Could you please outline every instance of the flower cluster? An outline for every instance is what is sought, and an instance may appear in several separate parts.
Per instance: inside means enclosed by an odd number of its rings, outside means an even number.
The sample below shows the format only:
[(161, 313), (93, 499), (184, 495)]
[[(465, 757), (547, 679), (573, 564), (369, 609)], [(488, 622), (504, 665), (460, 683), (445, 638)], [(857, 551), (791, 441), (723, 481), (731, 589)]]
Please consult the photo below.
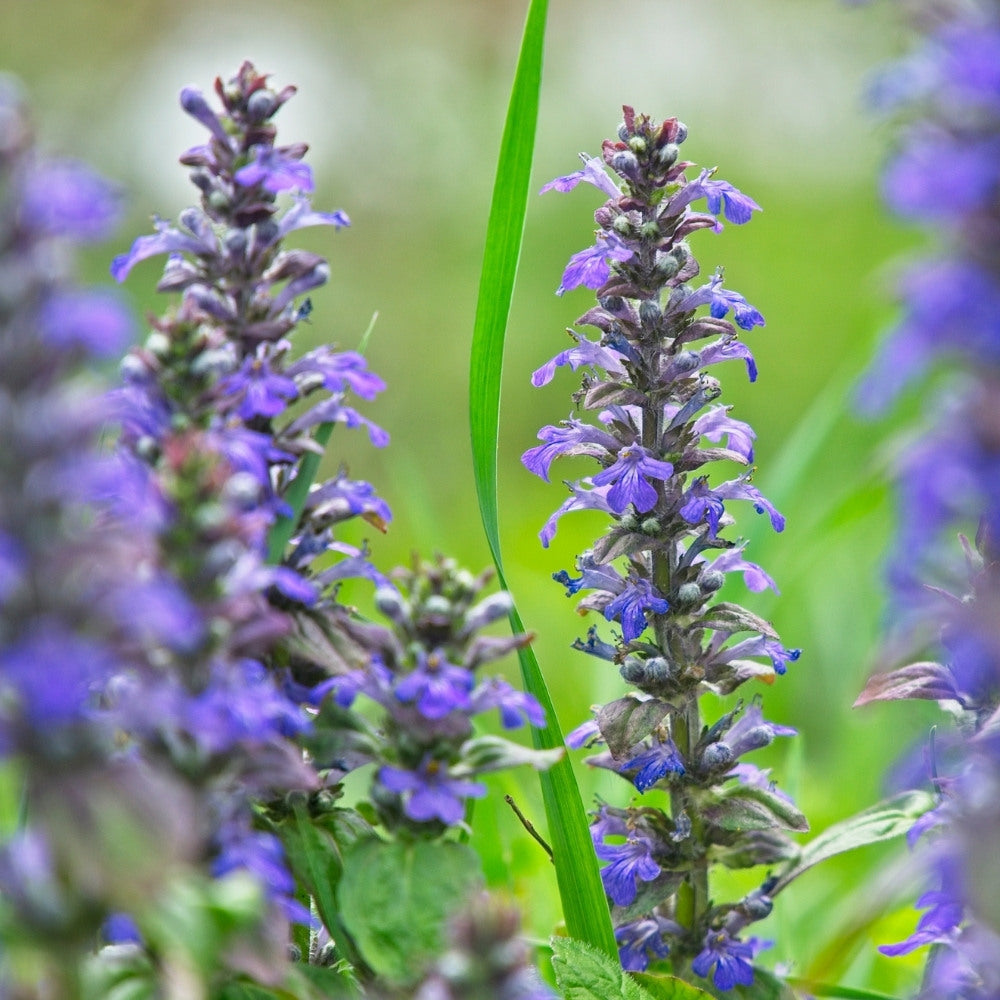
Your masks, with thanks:
[[(86, 368), (123, 350), (133, 334), (133, 319), (114, 294), (78, 286), (72, 278), (72, 252), (78, 244), (106, 239), (119, 219), (119, 196), (113, 187), (79, 162), (46, 158), (35, 151), (29, 113), (16, 81), (0, 76), (0, 404), (0, 750), (6, 780), (21, 780), (20, 820), (0, 848), (0, 928), (7, 953), (31, 954), (41, 941), (51, 962), (38, 955), (24, 968), (5, 972), (4, 993), (25, 974), (45, 993), (69, 996), (63, 974), (115, 910), (141, 907), (162, 894), (183, 864), (195, 860), (199, 851), (197, 803), (183, 778), (121, 748), (119, 730), (134, 721), (117, 698), (123, 688), (145, 689), (153, 673), (152, 644), (169, 643), (177, 621), (143, 600), (156, 539), (147, 527), (156, 507), (133, 488), (129, 470), (97, 447), (110, 406)], [(116, 514), (101, 499), (114, 494)]]
[[(512, 603), (505, 592), (482, 596), (490, 574), (474, 577), (447, 559), (395, 572), (396, 584), (388, 581), (375, 592), (376, 605), (392, 626), (364, 626), (364, 642), (373, 653), (366, 665), (326, 683), (330, 696), (322, 705), (317, 723), (316, 763), (344, 772), (367, 763), (376, 763), (371, 798), (384, 825), (391, 829), (405, 828), (431, 838), (462, 822), (467, 800), (484, 796), (487, 788), (474, 780), (475, 775), (522, 763), (546, 767), (558, 753), (531, 751), (495, 736), (474, 736), (472, 717), (497, 709), (503, 728), (513, 729), (526, 723), (544, 726), (544, 711), (532, 696), (516, 689), (501, 677), (479, 677), (478, 669), (525, 644), (531, 637), (523, 634), (504, 637), (480, 634), (483, 628), (508, 615)], [(341, 714), (353, 707), (359, 694), (382, 709), (374, 727), (357, 711), (348, 725)]]
[[(154, 234), (141, 237), (111, 267), (120, 281), (144, 258), (168, 254), (159, 291), (180, 293), (180, 302), (153, 323), (151, 335), (122, 364), (124, 383), (113, 399), (123, 462), (150, 497), (158, 555), (140, 596), (143, 617), (169, 623), (169, 637), (158, 646), (155, 685), (120, 695), (129, 704), (132, 737), (182, 771), (202, 795), (213, 870), (219, 876), (237, 869), (251, 871), (287, 917), (310, 919), (293, 897), (276, 837), (253, 826), (252, 802), (319, 787), (319, 778), (300, 753), (318, 671), (325, 678), (333, 668), (292, 647), (299, 619), (329, 620), (336, 581), (353, 574), (382, 580), (361, 551), (333, 540), (333, 525), (360, 515), (381, 528), (392, 516), (368, 483), (351, 481), (342, 473), (293, 504), (296, 489), (304, 493), (306, 461), (317, 456), (333, 425), (366, 426), (373, 444), (384, 445), (388, 436), (345, 401), (349, 393), (371, 400), (384, 386), (358, 353), (321, 346), (292, 361), (289, 336), (311, 310), (304, 295), (329, 279), (329, 264), (317, 254), (283, 247), (285, 237), (304, 226), (347, 226), (343, 212), (319, 213), (308, 202), (313, 180), (301, 145), (277, 146), (273, 117), (294, 92), (292, 86), (277, 91), (247, 62), (230, 82), (215, 81), (220, 112), (195, 88), (182, 91), (181, 106), (209, 131), (209, 141), (183, 154), (202, 203), (182, 212), (177, 226), (159, 221)], [(312, 563), (331, 554), (341, 559), (315, 572)]]
[[(703, 728), (699, 698), (704, 692), (728, 695), (753, 677), (771, 681), (800, 655), (784, 647), (770, 624), (744, 608), (717, 598), (728, 573), (740, 573), (752, 591), (775, 586), (765, 570), (744, 558), (745, 543), (727, 538), (733, 502), (746, 501), (781, 532), (785, 519), (752, 483), (754, 431), (720, 403), (721, 385), (709, 372), (721, 361), (741, 360), (751, 380), (757, 376), (754, 358), (737, 333), (764, 325), (763, 317), (743, 296), (725, 286), (721, 271), (694, 285), (700, 269), (687, 241), (692, 232), (748, 222), (758, 205), (710, 169), (686, 176), (692, 164), (679, 157), (688, 130), (676, 118), (657, 122), (627, 107), (616, 140), (604, 141), (602, 158), (583, 157), (583, 168), (543, 187), (565, 192), (586, 181), (607, 197), (594, 216), (599, 228), (595, 245), (572, 256), (558, 294), (582, 285), (595, 290), (598, 302), (577, 321), (601, 332), (597, 341), (573, 332), (574, 343), (533, 374), (536, 387), (550, 382), (559, 366), (584, 370), (581, 388), (572, 396), (579, 410), (596, 412), (596, 424), (575, 416), (539, 432), (542, 444), (524, 453), (523, 464), (545, 480), (556, 457), (587, 456), (601, 466), (596, 473), (568, 484), (570, 495), (540, 532), (544, 546), (554, 538), (558, 518), (572, 510), (593, 509), (610, 515), (610, 528), (577, 560), (577, 576), (563, 570), (554, 576), (572, 596), (586, 591), (579, 606), (618, 626), (611, 643), (599, 637), (596, 625), (575, 647), (616, 666), (635, 692), (601, 708), (567, 740), (571, 746), (607, 745), (590, 763), (612, 769), (643, 794), (668, 797), (670, 806), (600, 807), (592, 828), (624, 966), (635, 971), (668, 956), (675, 972), (689, 968), (722, 989), (752, 982), (754, 956), (765, 944), (739, 937), (745, 927), (770, 913), (769, 883), (734, 904), (714, 904), (709, 897), (708, 868), (714, 861), (738, 868), (774, 863), (795, 853), (785, 831), (806, 829), (806, 820), (760, 769), (740, 758), (794, 730), (764, 720), (758, 701), (744, 702)], [(714, 462), (743, 469), (727, 480), (708, 470)], [(691, 207), (704, 199), (708, 212)]]
[[(1000, 105), (1000, 7), (991, 0), (958, 5), (917, 4), (912, 11), (924, 41), (916, 51), (881, 74), (874, 92), (883, 108), (906, 114), (899, 147), (884, 174), (884, 195), (890, 207), (905, 218), (924, 224), (939, 236), (937, 252), (913, 265), (900, 283), (903, 318), (884, 345), (862, 389), (864, 400), (884, 405), (908, 381), (943, 359), (952, 379), (931, 404), (927, 432), (904, 456), (899, 481), (901, 504), (899, 535), (890, 567), (897, 598), (897, 617), (915, 646), (931, 644), (942, 662), (920, 661), (873, 677), (857, 703), (908, 698), (935, 699), (959, 719), (958, 735), (939, 742), (948, 754), (931, 753), (930, 774), (941, 804), (916, 825), (910, 838), (925, 845), (921, 858), (933, 887), (917, 903), (928, 910), (908, 940), (881, 949), (892, 956), (934, 943), (924, 987), (927, 996), (994, 996), (1000, 977), (1000, 918), (990, 886), (998, 873), (996, 792), (1000, 779), (995, 728), (1000, 699), (1000, 549), (1000, 395)], [(958, 531), (962, 534), (962, 551), (944, 540)]]

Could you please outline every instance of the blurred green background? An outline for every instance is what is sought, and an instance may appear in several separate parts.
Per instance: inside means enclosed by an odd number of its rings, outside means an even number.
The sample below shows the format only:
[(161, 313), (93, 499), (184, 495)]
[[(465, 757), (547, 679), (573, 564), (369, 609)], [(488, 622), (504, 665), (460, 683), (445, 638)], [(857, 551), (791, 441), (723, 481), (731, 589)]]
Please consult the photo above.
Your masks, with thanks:
[[(749, 596), (745, 603), (774, 620), (787, 645), (804, 647), (802, 659), (764, 695), (768, 716), (801, 732), (759, 755), (819, 830), (880, 798), (886, 764), (925, 732), (934, 714), (906, 704), (850, 709), (873, 664), (883, 601), (880, 566), (892, 532), (891, 494), (886, 484), (896, 428), (918, 411), (914, 392), (890, 421), (869, 424), (853, 416), (852, 385), (892, 316), (891, 270), (924, 239), (893, 224), (880, 207), (876, 180), (893, 135), (863, 107), (865, 77), (906, 43), (889, 5), (855, 8), (830, 0), (619, 0), (552, 0), (533, 187), (576, 168), (578, 151), (597, 153), (628, 103), (656, 117), (679, 116), (690, 128), (684, 154), (750, 193), (765, 209), (748, 227), (696, 234), (691, 243), (706, 273), (724, 264), (728, 283), (765, 313), (767, 326), (746, 336), (761, 368), (758, 383), (748, 386), (741, 363), (720, 367), (727, 402), (758, 431), (756, 485), (786, 513), (789, 527), (778, 537), (748, 508), (738, 514), (753, 557), (778, 580), (782, 596)], [(85, 259), (88, 278), (104, 281), (109, 259), (149, 227), (153, 212), (172, 219), (194, 196), (176, 156), (202, 136), (176, 103), (180, 87), (231, 75), (245, 57), (301, 91), (279, 116), (282, 140), (310, 142), (318, 209), (345, 208), (354, 222), (347, 232), (307, 231), (294, 241), (331, 257), (332, 281), (316, 295), (308, 337), (353, 348), (377, 311), (368, 357), (390, 389), (362, 410), (392, 433), (391, 448), (377, 454), (357, 431), (335, 434), (329, 461), (375, 483), (396, 513), (390, 532), (368, 540), (382, 567), (441, 550), (477, 569), (489, 563), (475, 502), (466, 424), (468, 350), (493, 170), (526, 5), (498, 0), (286, 0), (282, 3), (163, 0), (0, 0), (0, 68), (20, 75), (32, 94), (44, 143), (55, 151), (88, 159), (126, 187), (130, 217), (118, 240)], [(577, 380), (565, 370), (543, 391), (529, 386), (529, 372), (568, 344), (564, 329), (590, 306), (587, 289), (554, 297), (566, 259), (591, 242), (598, 193), (587, 187), (531, 202), (508, 343), (501, 422), (500, 497), (505, 558), (512, 586), (566, 730), (623, 689), (615, 670), (567, 648), (587, 627), (551, 578), (602, 530), (602, 518), (579, 514), (562, 521), (553, 548), (542, 550), (535, 533), (566, 495), (558, 480), (586, 472), (567, 463), (546, 487), (518, 463), (540, 426), (566, 417)], [(788, 890), (759, 934), (776, 940), (770, 959), (794, 973), (902, 993), (913, 988), (922, 956), (884, 960), (874, 946), (908, 936), (915, 922), (901, 843), (831, 862)], [(551, 868), (501, 800), (505, 790), (543, 831), (544, 815), (532, 773), (496, 780), (496, 794), (477, 809), (475, 838), (492, 881), (517, 895), (532, 933), (545, 938), (559, 917)], [(127, 284), (138, 313), (164, 308), (153, 291), (160, 263), (145, 263)], [(580, 766), (583, 794), (623, 804), (628, 787)], [(747, 887), (737, 880), (716, 887), (720, 899)]]

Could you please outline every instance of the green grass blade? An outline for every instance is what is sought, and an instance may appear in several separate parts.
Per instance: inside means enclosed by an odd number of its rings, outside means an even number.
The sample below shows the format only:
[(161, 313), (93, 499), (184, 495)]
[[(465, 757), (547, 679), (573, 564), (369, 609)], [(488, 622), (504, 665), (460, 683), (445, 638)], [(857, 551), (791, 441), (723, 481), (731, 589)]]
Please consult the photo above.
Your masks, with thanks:
[[(524, 228), (538, 108), (547, 0), (531, 0), (503, 135), (487, 231), (470, 362), (470, 425), (475, 479), (483, 525), (502, 586), (506, 587), (499, 541), (497, 488), (497, 455), (503, 346)], [(617, 951), (581, 796), (569, 760), (564, 758), (540, 777), (564, 918), (570, 935), (616, 957)], [(533, 731), (535, 747), (548, 748), (563, 746), (553, 705), (533, 651), (525, 649), (519, 653), (524, 684), (546, 710), (547, 726)], [(510, 615), (514, 631), (524, 631), (516, 609)]]

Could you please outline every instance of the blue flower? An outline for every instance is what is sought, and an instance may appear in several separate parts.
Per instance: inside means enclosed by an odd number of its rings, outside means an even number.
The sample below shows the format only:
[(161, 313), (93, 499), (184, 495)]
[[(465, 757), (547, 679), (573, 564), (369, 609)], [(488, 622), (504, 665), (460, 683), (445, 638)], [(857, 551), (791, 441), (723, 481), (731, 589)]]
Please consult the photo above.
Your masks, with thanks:
[(582, 285), (592, 289), (598, 289), (609, 280), (611, 261), (623, 262), (632, 258), (635, 252), (629, 248), (614, 233), (600, 233), (596, 244), (573, 255), (564, 272), (557, 294), (562, 295), (567, 291)]
[(595, 844), (595, 850), (598, 858), (611, 862), (602, 868), (601, 877), (606, 893), (616, 905), (623, 906), (629, 905), (635, 900), (637, 893), (637, 880), (652, 881), (660, 874), (662, 868), (652, 859), (652, 844), (646, 837), (632, 837), (622, 845)]
[(642, 972), (649, 966), (650, 962), (668, 957), (670, 949), (664, 934), (679, 932), (683, 930), (675, 922), (654, 914), (649, 917), (619, 926), (615, 931), (615, 939), (619, 946), (619, 954), (622, 967), (627, 971)]
[(286, 375), (273, 372), (266, 357), (246, 357), (237, 372), (221, 380), (217, 390), (230, 398), (226, 402), (226, 406), (233, 406), (241, 419), (248, 422), (257, 416), (272, 417), (279, 415), (287, 408), (289, 402), (299, 395), (295, 381)]
[(648, 482), (650, 478), (662, 480), (669, 479), (673, 474), (673, 464), (655, 458), (644, 448), (638, 445), (626, 445), (620, 449), (615, 462), (591, 478), (595, 486), (611, 486), (607, 494), (607, 501), (611, 511), (621, 514), (631, 502), (639, 513), (649, 512), (656, 505), (658, 497), (656, 489)]
[(638, 638), (647, 626), (645, 611), (649, 610), (657, 614), (664, 614), (670, 607), (668, 601), (656, 593), (647, 579), (632, 577), (622, 592), (604, 607), (603, 614), (608, 621), (618, 620), (622, 627), (622, 637), (627, 643)]
[(622, 772), (637, 770), (632, 782), (640, 792), (645, 792), (668, 774), (685, 774), (685, 765), (673, 741), (668, 738), (657, 738), (651, 747), (645, 748), (641, 753), (619, 765), (618, 770)]
[(753, 936), (745, 942), (732, 937), (724, 930), (708, 931), (705, 940), (705, 947), (692, 962), (692, 970), (701, 977), (708, 978), (714, 966), (713, 982), (719, 990), (728, 990), (737, 985), (749, 986), (753, 984), (754, 978), (753, 959), (758, 951), (770, 946), (770, 942), (763, 942)]
[(312, 191), (314, 186), (311, 168), (283, 150), (260, 146), (253, 150), (254, 160), (234, 173), (235, 182), (247, 187), (259, 184), (272, 194), (287, 190)]
[(582, 169), (567, 175), (556, 178), (543, 186), (540, 190), (539, 194), (554, 190), (565, 193), (573, 189), (582, 181), (590, 183), (612, 198), (620, 197), (621, 191), (607, 173), (603, 161), (595, 157), (591, 157), (581, 154), (584, 165)]
[(405, 770), (386, 765), (379, 769), (378, 780), (386, 789), (404, 796), (403, 808), (406, 815), (417, 822), (428, 822), (436, 819), (447, 825), (453, 825), (461, 821), (465, 808), (464, 799), (483, 797), (486, 793), (485, 785), (450, 777), (445, 766), (439, 762), (428, 759), (424, 761), (418, 771)]
[(421, 652), (418, 658), (418, 666), (396, 683), (395, 692), (398, 699), (404, 702), (415, 702), (420, 714), (429, 719), (439, 719), (453, 711), (462, 711), (471, 708), (470, 694), (474, 684), (474, 677), (469, 671), (448, 662), (441, 653), (425, 654)]

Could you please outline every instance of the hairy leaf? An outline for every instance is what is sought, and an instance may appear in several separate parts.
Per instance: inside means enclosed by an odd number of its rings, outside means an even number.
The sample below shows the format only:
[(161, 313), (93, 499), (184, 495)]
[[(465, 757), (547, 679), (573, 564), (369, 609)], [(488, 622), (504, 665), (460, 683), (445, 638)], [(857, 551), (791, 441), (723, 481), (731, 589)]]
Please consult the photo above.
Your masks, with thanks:
[(445, 923), (482, 880), (477, 854), (465, 845), (442, 841), (388, 842), (372, 839), (359, 841), (344, 854), (343, 871), (338, 892), (341, 921), (371, 969), (394, 984), (411, 986), (419, 979), (444, 942)]
[(596, 721), (612, 755), (617, 760), (626, 755), (634, 747), (653, 732), (671, 710), (671, 705), (653, 698), (644, 700), (627, 696), (603, 706), (597, 713)]
[(813, 866), (830, 857), (871, 844), (901, 836), (907, 833), (917, 819), (937, 803), (933, 794), (920, 791), (908, 791), (895, 796), (826, 829), (804, 847), (798, 860), (781, 874), (772, 892), (772, 896)]

